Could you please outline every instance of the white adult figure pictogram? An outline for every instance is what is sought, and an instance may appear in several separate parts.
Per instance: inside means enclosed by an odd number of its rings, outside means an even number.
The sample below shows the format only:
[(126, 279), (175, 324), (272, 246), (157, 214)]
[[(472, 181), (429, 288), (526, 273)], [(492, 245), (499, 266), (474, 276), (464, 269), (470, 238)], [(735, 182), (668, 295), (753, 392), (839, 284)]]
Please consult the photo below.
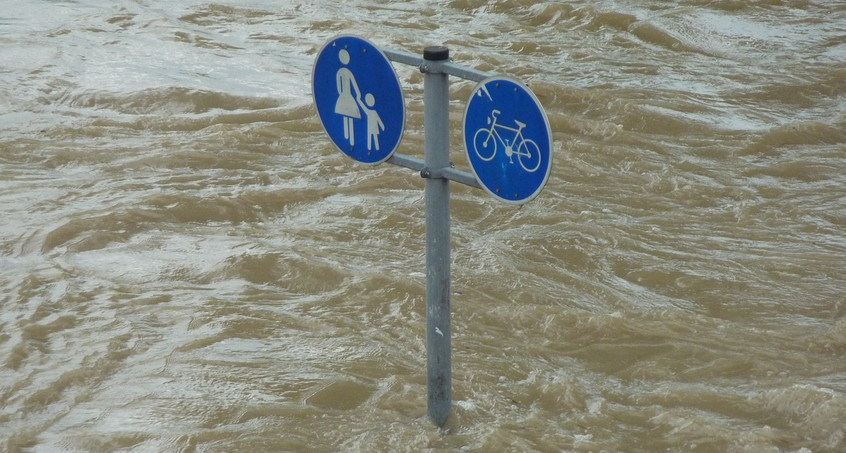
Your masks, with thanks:
[[(355, 143), (353, 119), (361, 119), (361, 113), (358, 106), (361, 102), (361, 94), (359, 88), (351, 71), (347, 67), (342, 67), (337, 71), (336, 78), (336, 83), (339, 96), (335, 106), (335, 113), (343, 116), (344, 126), (344, 137), (349, 140), (350, 146), (354, 146)], [(350, 56), (347, 50), (341, 49), (339, 52), (339, 59), (343, 65), (348, 65), (350, 61)], [(353, 89), (356, 93), (353, 97)]]

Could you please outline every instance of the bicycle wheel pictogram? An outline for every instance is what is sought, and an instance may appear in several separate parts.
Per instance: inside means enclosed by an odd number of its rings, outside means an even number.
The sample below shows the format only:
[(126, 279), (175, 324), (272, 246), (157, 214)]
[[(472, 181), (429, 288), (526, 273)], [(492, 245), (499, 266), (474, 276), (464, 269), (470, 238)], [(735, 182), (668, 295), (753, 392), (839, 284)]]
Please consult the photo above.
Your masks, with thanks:
[(490, 129), (481, 128), (475, 133), (473, 142), (475, 151), (478, 157), (484, 161), (489, 161), (493, 159), (497, 151), (497, 140), (493, 133)]
[(518, 156), (518, 161), (523, 169), (528, 172), (535, 172), (541, 166), (541, 154), (539, 146), (531, 139), (526, 139), (521, 142), (517, 152)]

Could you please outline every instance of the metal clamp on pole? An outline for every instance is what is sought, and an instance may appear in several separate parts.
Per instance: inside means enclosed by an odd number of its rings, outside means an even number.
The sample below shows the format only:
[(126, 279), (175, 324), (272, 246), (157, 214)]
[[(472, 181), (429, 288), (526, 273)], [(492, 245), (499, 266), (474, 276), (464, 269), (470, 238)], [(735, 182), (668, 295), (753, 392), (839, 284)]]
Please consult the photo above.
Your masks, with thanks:
[(433, 74), (437, 74), (446, 73), (442, 69), (445, 63), (449, 63), (449, 50), (447, 47), (437, 46), (432, 46), (424, 49), (424, 59), (419, 68), (420, 72), (426, 74), (432, 73)]
[(444, 169), (436, 168), (438, 169), (433, 169), (428, 167), (424, 167), (420, 172), (420, 176), (425, 179), (432, 178), (437, 179), (444, 178)]
[[(426, 288), (427, 340), (427, 381), (428, 397), (427, 412), (431, 421), (439, 427), (444, 426), (451, 408), (451, 382), (450, 255), (450, 241), (449, 180), (442, 177), (443, 169), (450, 168), (449, 151), (449, 85), (447, 73), (424, 72), (424, 167), (420, 174), (425, 177), (426, 237), (426, 264), (427, 269)], [(449, 60), (449, 48), (440, 46), (424, 48), (422, 69), (430, 63), (438, 64)]]

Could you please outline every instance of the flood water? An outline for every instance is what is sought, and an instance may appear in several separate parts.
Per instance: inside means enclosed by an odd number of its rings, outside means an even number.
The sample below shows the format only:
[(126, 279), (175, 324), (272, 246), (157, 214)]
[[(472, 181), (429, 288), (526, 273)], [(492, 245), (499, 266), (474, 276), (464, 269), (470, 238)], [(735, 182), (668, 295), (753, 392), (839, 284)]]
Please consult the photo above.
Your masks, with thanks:
[[(2, 3), (0, 23), (0, 450), (11, 452), (500, 451), (504, 452), (846, 452), (846, 2), (831, 0), (365, 1), (26, 0)], [(552, 172), (542, 194), (520, 208), (499, 202), (483, 191), (452, 183), (453, 412), (444, 430), (436, 428), (426, 417), (425, 260), (423, 180), (412, 170), (385, 164), (374, 167), (357, 164), (334, 148), (320, 124), (311, 95), (311, 69), (320, 46), (339, 33), (363, 36), (382, 47), (420, 54), (426, 45), (447, 45), (456, 64), (515, 77), (527, 83), (546, 109), (555, 141)], [(407, 118), (400, 153), (423, 158), (423, 77), (416, 68), (395, 64), (405, 95)], [(456, 167), (469, 172), (461, 134), (462, 114), (474, 83), (451, 78), (451, 149)]]

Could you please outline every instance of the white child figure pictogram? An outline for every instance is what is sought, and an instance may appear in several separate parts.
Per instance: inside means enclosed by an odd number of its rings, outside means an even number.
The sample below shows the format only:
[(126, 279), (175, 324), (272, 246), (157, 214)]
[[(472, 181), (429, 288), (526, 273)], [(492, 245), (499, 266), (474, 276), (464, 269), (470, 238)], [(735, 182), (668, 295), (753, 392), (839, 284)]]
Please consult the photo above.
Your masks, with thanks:
[(363, 104), (359, 98), (359, 105), (366, 116), (367, 124), (367, 149), (371, 150), (374, 143), (376, 151), (380, 150), (378, 137), (380, 132), (385, 130), (385, 126), (376, 110), (373, 108), (375, 104), (375, 97), (370, 93), (365, 94), (365, 101)]

